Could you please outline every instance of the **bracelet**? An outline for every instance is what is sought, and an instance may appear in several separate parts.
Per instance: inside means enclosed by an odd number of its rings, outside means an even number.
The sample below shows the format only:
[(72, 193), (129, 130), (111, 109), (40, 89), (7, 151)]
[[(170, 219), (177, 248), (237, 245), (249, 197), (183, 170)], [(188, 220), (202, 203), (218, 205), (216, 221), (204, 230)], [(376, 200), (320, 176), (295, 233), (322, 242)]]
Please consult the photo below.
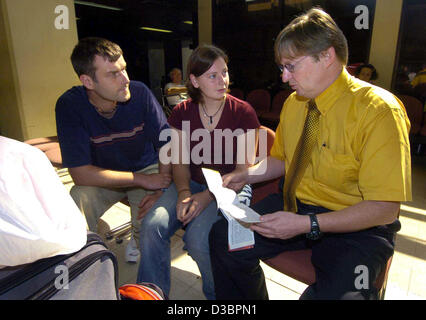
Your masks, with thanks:
[(179, 191), (178, 192), (178, 196), (181, 192), (185, 191), (189, 191), (190, 193), (190, 189), (186, 188), (184, 189), (183, 189)]

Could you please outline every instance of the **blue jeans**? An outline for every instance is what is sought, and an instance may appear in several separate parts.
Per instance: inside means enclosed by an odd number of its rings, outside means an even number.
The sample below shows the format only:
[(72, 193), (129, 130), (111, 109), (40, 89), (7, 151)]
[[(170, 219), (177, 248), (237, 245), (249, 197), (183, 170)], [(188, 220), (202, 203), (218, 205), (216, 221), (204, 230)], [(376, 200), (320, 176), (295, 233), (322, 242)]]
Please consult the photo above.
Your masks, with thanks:
[[(140, 233), (140, 247), (141, 255), (138, 273), (137, 282), (150, 282), (156, 284), (168, 295), (170, 291), (170, 275), (171, 263), (170, 240), (177, 230), (183, 227), (182, 223), (177, 219), (176, 206), (178, 196), (175, 184), (173, 183), (158, 200), (144, 218), (142, 219)], [(197, 264), (202, 277), (203, 287), (203, 291), (207, 299), (215, 299), (215, 294), (213, 276), (211, 268), (209, 244), (209, 233), (212, 226), (219, 218), (216, 201), (212, 201), (202, 212), (185, 227), (185, 233), (183, 237), (184, 244), (184, 248)], [(249, 206), (252, 194), (251, 186), (245, 185), (238, 195), (239, 201)], [(193, 194), (204, 191), (207, 187), (191, 180), (190, 185), (191, 193)]]

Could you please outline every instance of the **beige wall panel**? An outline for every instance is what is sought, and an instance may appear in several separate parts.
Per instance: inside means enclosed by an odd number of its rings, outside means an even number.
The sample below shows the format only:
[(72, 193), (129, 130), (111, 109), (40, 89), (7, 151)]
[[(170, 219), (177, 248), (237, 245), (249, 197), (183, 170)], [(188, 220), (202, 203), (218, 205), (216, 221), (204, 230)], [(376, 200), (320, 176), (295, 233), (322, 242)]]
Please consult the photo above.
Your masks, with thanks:
[[(42, 136), (56, 135), (56, 130), (54, 109), (57, 98), (68, 88), (79, 83), (78, 79), (73, 70), (69, 58), (72, 50), (78, 40), (75, 19), (74, 5), (72, 0), (1, 0), (5, 28), (4, 29), (7, 41), (7, 52), (1, 54), (9, 59), (1, 59), (1, 67), (10, 70), (8, 79), (1, 79), (3, 85), (10, 88), (0, 99), (1, 106), (15, 110), (3, 118), (3, 111), (0, 125), (3, 135), (18, 139), (27, 139)], [(58, 29), (55, 20), (59, 17), (67, 18), (68, 12), (68, 29)], [(63, 6), (68, 10), (55, 12), (57, 6)], [(16, 118), (19, 113), (19, 122)]]

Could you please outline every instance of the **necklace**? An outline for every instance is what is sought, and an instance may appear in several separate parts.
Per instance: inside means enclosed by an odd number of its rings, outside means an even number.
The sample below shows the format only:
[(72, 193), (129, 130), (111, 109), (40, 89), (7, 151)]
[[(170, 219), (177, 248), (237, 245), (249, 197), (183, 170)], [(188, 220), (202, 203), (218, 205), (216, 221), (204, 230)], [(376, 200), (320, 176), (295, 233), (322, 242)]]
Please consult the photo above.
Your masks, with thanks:
[(215, 117), (222, 108), (224, 106), (225, 100), (226, 99), (224, 99), (221, 104), (217, 111), (212, 115), (208, 115), (204, 106), (204, 103), (201, 104), (201, 106), (203, 110), (204, 115), (205, 117), (209, 117), (209, 124), (211, 125), (213, 122), (213, 117)]
[(96, 105), (95, 107), (96, 111), (102, 116), (109, 119), (109, 118), (113, 118), (111, 117), (115, 114), (117, 107), (116, 105), (111, 111), (104, 111), (99, 108)]

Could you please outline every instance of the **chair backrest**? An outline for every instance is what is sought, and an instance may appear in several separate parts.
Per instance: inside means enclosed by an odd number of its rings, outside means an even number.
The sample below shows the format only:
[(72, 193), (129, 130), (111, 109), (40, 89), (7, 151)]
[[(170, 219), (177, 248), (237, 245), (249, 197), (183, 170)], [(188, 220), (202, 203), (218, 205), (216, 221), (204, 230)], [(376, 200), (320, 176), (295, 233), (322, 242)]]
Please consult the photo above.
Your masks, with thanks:
[(426, 83), (420, 83), (422, 84), (418, 84), (415, 88), (414, 86), (414, 94), (421, 99), (425, 99), (426, 97)]
[(162, 88), (160, 88), (161, 92), (161, 98), (162, 102), (161, 104), (163, 111), (165, 114), (166, 118), (168, 118), (171, 114), (172, 110), (172, 106), (170, 106), (168, 101), (167, 96)]
[[(279, 178), (277, 178), (272, 180), (256, 183), (252, 185), (253, 189), (253, 195), (251, 203), (254, 204), (263, 199), (269, 194), (279, 192)], [(259, 130), (266, 130), (267, 140), (267, 152), (266, 156), (270, 156), (270, 151), (274, 142), (275, 136), (275, 132), (271, 129), (265, 126), (260, 126)], [(259, 139), (259, 144), (257, 152), (257, 160), (259, 161), (263, 160), (264, 156), (263, 149), (262, 151), (262, 159), (259, 155), (259, 151), (263, 148), (260, 144), (265, 142)]]
[(420, 135), (426, 137), (426, 120), (425, 120), (422, 127), (421, 128), (419, 132)]
[(281, 110), (285, 101), (289, 95), (294, 91), (292, 90), (281, 90), (283, 91), (279, 91), (274, 97), (272, 101), (271, 110), (271, 112), (278, 112), (278, 114)]
[(271, 97), (269, 92), (267, 90), (263, 89), (256, 89), (251, 91), (247, 94), (246, 101), (249, 102), (256, 111), (258, 114), (262, 112), (268, 112), (270, 108), (271, 101)]
[(358, 67), (362, 64), (364, 63), (359, 62), (357, 63), (351, 64), (347, 66), (346, 65), (346, 69), (351, 75), (355, 75), (355, 72)]
[(235, 97), (239, 99), (244, 100), (244, 94), (243, 90), (242, 90), (239, 88), (234, 88), (230, 89), (230, 94)]
[(37, 148), (44, 152), (47, 157), (54, 167), (58, 168), (62, 168), (62, 159), (60, 147), (57, 136), (46, 137), (36, 138), (24, 141), (24, 142)]
[(398, 95), (398, 97), (403, 103), (405, 107), (407, 114), (408, 117), (411, 123), (411, 127), (410, 132), (412, 134), (416, 134), (420, 130), (423, 119), (423, 109), (421, 101), (414, 97), (406, 95)]

